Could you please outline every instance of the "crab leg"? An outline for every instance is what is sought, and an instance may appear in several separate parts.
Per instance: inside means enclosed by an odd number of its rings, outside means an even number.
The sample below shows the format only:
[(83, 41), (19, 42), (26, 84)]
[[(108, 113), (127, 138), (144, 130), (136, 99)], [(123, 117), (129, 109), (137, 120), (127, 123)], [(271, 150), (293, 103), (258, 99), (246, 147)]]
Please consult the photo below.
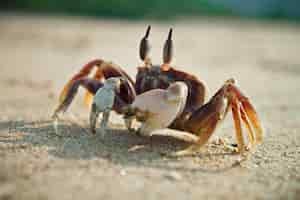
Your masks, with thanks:
[(93, 134), (97, 133), (96, 132), (96, 124), (98, 117), (100, 113), (97, 109), (96, 105), (94, 104), (92, 104), (91, 106), (90, 117), (89, 115), (90, 129)]
[(155, 136), (155, 135), (159, 136), (163, 136), (172, 137), (186, 142), (195, 143), (199, 140), (198, 136), (195, 135), (190, 133), (177, 130), (173, 129), (157, 129), (159, 130), (152, 131), (150, 134), (150, 136)]
[[(179, 156), (186, 155), (194, 153), (200, 150), (202, 146), (206, 143), (215, 130), (217, 126), (225, 117), (229, 108), (231, 107), (235, 128), (238, 145), (238, 149), (241, 154), (244, 150), (245, 144), (243, 136), (242, 127), (242, 122), (245, 124), (251, 145), (256, 143), (257, 141), (261, 141), (262, 130), (255, 111), (253, 107), (245, 96), (241, 94), (238, 89), (234, 84), (234, 80), (230, 80), (226, 81), (222, 88), (212, 97), (208, 103), (201, 107), (192, 114), (185, 124), (184, 130), (193, 133), (199, 137), (199, 140), (188, 148), (181, 151), (176, 152), (172, 155)], [(254, 140), (251, 124), (256, 131), (256, 136)]]
[[(88, 91), (87, 91), (84, 97), (84, 101), (86, 106), (90, 107), (92, 103), (92, 99), (94, 94)], [(97, 68), (97, 70), (93, 77), (94, 80), (101, 81), (103, 78), (103, 74), (101, 69), (99, 68)]]
[(245, 109), (245, 112), (247, 115), (255, 130), (256, 136), (255, 134), (255, 138), (257, 142), (257, 143), (261, 143), (263, 139), (263, 130), (258, 117), (256, 112), (254, 108), (250, 103), (251, 102), (246, 101), (242, 101), (243, 108)]
[[(128, 81), (122, 85), (120, 91), (122, 99), (125, 103), (130, 103), (133, 101), (135, 94), (133, 87), (134, 82), (121, 68), (111, 63), (109, 63), (99, 59), (91, 61), (87, 64), (76, 74), (70, 79), (64, 87), (59, 97), (59, 103), (53, 115), (54, 117), (58, 117), (58, 113), (65, 111), (69, 106), (74, 98), (77, 92), (80, 85), (87, 89), (90, 94), (95, 94), (98, 89), (104, 84), (99, 81), (104, 78), (107, 79), (111, 77), (117, 77), (121, 76)], [(99, 67), (98, 68), (93, 80), (87, 77), (95, 66)], [(93, 87), (96, 85), (98, 87)]]
[(229, 90), (237, 96), (238, 100), (241, 104), (242, 109), (244, 110), (246, 115), (251, 123), (255, 131), (255, 140), (257, 143), (261, 143), (263, 139), (263, 130), (259, 119), (254, 107), (250, 102), (248, 98), (244, 95), (242, 93), (234, 84), (232, 84), (229, 86)]
[(103, 83), (97, 81), (89, 78), (82, 78), (75, 81), (69, 86), (68, 90), (64, 89), (63, 93), (65, 92), (66, 94), (61, 94), (64, 95), (64, 98), (61, 98), (59, 104), (56, 108), (52, 116), (52, 118), (58, 118), (59, 113), (64, 112), (67, 110), (77, 93), (80, 85), (84, 87), (86, 89), (92, 94), (95, 94), (97, 90), (103, 86)]
[[(97, 109), (95, 105), (96, 104), (92, 104), (92, 106), (89, 119), (90, 123), (90, 129), (93, 134), (96, 134), (96, 125), (97, 119), (100, 113)], [(103, 136), (104, 136), (106, 132), (111, 110), (104, 110), (106, 111), (102, 112), (102, 118), (100, 126), (101, 131), (102, 135)]]
[(239, 111), (239, 105), (237, 101), (235, 100), (233, 100), (231, 104), (233, 119), (236, 131), (236, 137), (237, 139), (239, 152), (243, 152), (244, 150), (244, 142), (242, 129), (241, 122), (241, 117)]
[(248, 118), (245, 112), (243, 107), (241, 105), (240, 108), (240, 114), (243, 121), (245, 125), (247, 130), (248, 136), (250, 143), (252, 146), (255, 145), (255, 140), (253, 131)]
[[(178, 151), (173, 154), (170, 155), (175, 156), (183, 156), (192, 154), (196, 152), (200, 151), (203, 146), (209, 139), (212, 134), (216, 128), (219, 120), (220, 120), (219, 115), (216, 113), (212, 113), (203, 119), (199, 121), (199, 125), (197, 126), (195, 123), (194, 125), (190, 124), (190, 131), (194, 133), (198, 132), (198, 139), (196, 142), (186, 149)], [(192, 123), (194, 122), (189, 122)]]
[(227, 101), (225, 101), (225, 90), (221, 88), (211, 99), (209, 102), (204, 105), (194, 112), (192, 114), (189, 119), (185, 123), (184, 130), (192, 133), (198, 136), (198, 140), (188, 148), (180, 151), (175, 152), (172, 156), (180, 156), (189, 155), (194, 153), (200, 151), (203, 146), (209, 139), (217, 127), (218, 123), (222, 121), (225, 117), (227, 113), (228, 107), (229, 105)]

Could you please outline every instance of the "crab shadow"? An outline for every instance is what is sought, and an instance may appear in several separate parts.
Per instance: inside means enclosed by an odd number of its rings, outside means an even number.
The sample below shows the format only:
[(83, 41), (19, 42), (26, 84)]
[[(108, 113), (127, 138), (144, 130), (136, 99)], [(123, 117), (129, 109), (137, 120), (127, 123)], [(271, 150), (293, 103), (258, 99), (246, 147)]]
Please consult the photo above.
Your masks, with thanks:
[[(83, 127), (73, 123), (62, 121), (58, 124), (58, 135), (55, 131), (52, 121), (34, 121), (30, 122), (20, 121), (10, 121), (0, 122), (0, 143), (8, 143), (17, 146), (21, 144), (23, 148), (27, 146), (41, 147), (47, 149), (49, 155), (65, 159), (92, 160), (90, 159), (101, 158), (113, 163), (120, 165), (147, 166), (167, 170), (200, 171), (213, 173), (226, 171), (238, 165), (234, 162), (221, 168), (213, 169), (208, 166), (202, 166), (198, 165), (197, 168), (187, 168), (183, 162), (192, 162), (195, 157), (186, 157), (181, 159), (168, 157), (166, 154), (182, 149), (190, 145), (172, 138), (156, 136), (150, 138), (138, 136), (134, 133), (121, 128), (113, 128), (106, 133), (104, 138), (98, 129), (97, 134), (93, 135), (88, 131), (87, 127)], [(202, 153), (196, 156), (200, 160), (208, 157), (216, 159), (220, 158), (223, 159), (233, 154), (219, 151), (212, 153)]]

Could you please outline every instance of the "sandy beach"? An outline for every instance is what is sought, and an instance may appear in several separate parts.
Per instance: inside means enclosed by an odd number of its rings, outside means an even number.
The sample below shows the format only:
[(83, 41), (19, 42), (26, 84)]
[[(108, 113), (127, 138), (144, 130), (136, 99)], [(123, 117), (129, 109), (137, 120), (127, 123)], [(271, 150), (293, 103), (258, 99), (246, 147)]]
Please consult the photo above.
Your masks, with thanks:
[[(300, 59), (300, 26), (283, 22), (260, 22), (204, 18), (200, 19), (181, 19), (177, 21), (125, 21), (84, 18), (6, 15), (0, 15), (0, 193), (0, 199), (169, 199), (300, 199)], [(188, 145), (175, 139), (162, 137), (144, 138), (127, 131), (120, 116), (113, 115), (111, 119), (111, 129), (103, 139), (100, 134), (93, 136), (87, 133), (89, 109), (83, 105), (83, 88), (59, 124), (60, 135), (55, 134), (50, 117), (57, 103), (58, 94), (66, 81), (88, 61), (95, 58), (100, 58), (117, 63), (135, 78), (136, 68), (141, 62), (138, 57), (138, 44), (148, 24), (152, 24), (152, 32), (150, 38), (152, 49), (151, 56), (154, 63), (162, 63), (162, 47), (171, 26), (174, 30), (175, 59), (173, 63), (177, 68), (194, 74), (206, 83), (209, 99), (226, 80), (232, 77), (236, 79), (241, 90), (249, 97), (256, 108), (265, 129), (264, 141), (247, 161), (237, 165), (240, 156), (227, 153), (222, 146), (212, 143), (218, 138), (225, 138), (232, 142), (236, 141), (231, 113), (217, 130), (202, 153), (194, 157), (174, 158), (165, 157), (163, 153), (181, 149)]]

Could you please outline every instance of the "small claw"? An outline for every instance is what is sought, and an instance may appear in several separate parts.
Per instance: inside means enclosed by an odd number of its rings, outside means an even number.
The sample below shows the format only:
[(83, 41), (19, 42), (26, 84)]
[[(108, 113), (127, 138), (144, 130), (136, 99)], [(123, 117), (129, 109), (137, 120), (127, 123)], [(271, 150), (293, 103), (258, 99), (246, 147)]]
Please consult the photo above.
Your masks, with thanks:
[(101, 124), (100, 126), (101, 132), (102, 137), (104, 137), (107, 131), (107, 127), (109, 119), (110, 114), (110, 110), (107, 110), (103, 112)]
[(97, 119), (99, 115), (99, 112), (97, 112), (96, 104), (93, 103), (91, 107), (90, 115), (89, 119), (90, 123), (90, 129), (93, 134), (96, 134), (96, 125)]

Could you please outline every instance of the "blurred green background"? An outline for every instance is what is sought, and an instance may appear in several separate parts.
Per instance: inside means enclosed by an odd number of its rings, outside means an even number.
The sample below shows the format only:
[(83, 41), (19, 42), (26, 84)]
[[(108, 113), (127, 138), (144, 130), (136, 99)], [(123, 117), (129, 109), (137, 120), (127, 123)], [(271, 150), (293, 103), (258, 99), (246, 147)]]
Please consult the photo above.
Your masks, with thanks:
[(96, 16), (107, 17), (112, 17), (132, 19), (154, 18), (165, 19), (181, 16), (225, 16), (248, 17), (259, 18), (300, 20), (300, 0), (185, 0), (171, 0), (173, 1), (164, 0), (81, 0), (2, 0), (0, 4), (0, 9), (3, 11), (15, 11), (41, 13), (53, 14), (74, 15)]

